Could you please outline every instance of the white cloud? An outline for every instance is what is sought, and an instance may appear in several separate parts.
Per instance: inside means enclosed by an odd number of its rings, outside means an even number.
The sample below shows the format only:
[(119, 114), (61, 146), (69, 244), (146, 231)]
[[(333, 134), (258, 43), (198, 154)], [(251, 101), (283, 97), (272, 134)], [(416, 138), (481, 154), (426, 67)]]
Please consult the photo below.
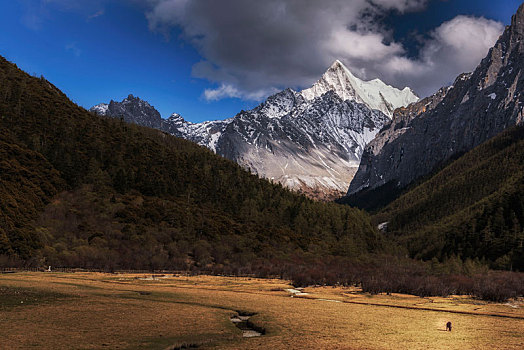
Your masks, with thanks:
[(261, 100), (269, 95), (277, 92), (277, 90), (272, 88), (268, 89), (263, 89), (255, 91), (249, 92), (241, 91), (232, 85), (222, 83), (218, 88), (212, 89), (205, 89), (203, 95), (204, 98), (208, 101), (216, 101), (220, 100), (224, 98), (240, 98), (248, 100)]
[(389, 56), (403, 53), (403, 48), (398, 43), (392, 43), (388, 45), (384, 44), (384, 37), (379, 33), (359, 33), (343, 29), (334, 31), (329, 39), (325, 43), (325, 48), (332, 56), (341, 57), (348, 59), (358, 59), (380, 61)]
[(340, 59), (357, 75), (365, 79), (379, 78), (400, 88), (409, 86), (422, 95), (430, 94), (453, 79), (457, 74), (474, 69), (503, 29), (502, 24), (482, 18), (459, 16), (435, 29), (423, 43), (417, 59), (408, 58), (402, 44), (391, 40), (391, 29), (385, 28), (377, 18), (386, 15), (391, 11), (406, 12), (423, 10), (427, 0), (263, 0), (144, 0), (150, 7), (146, 15), (149, 22), (150, 29), (167, 33), (175, 26), (182, 30), (182, 36), (196, 48), (204, 59), (193, 67), (193, 75), (213, 82), (219, 87), (204, 91), (204, 97), (209, 100), (231, 97), (247, 99), (262, 99), (268, 93), (287, 87), (305, 87), (314, 82), (335, 59)]
[[(441, 56), (453, 56), (462, 60), (467, 64), (471, 63), (471, 56), (475, 57), (484, 56), (488, 48), (492, 47), (504, 28), (503, 24), (483, 18), (478, 18), (463, 16), (458, 16), (452, 20), (444, 23), (434, 31), (434, 42), (428, 54), (438, 53)], [(456, 54), (462, 51), (469, 53), (467, 54)]]
[(404, 84), (409, 84), (419, 91), (424, 96), (433, 93), (439, 88), (452, 82), (457, 75), (464, 72), (472, 71), (486, 55), (503, 31), (504, 27), (501, 23), (483, 18), (479, 18), (464, 16), (458, 16), (453, 19), (442, 24), (430, 33), (430, 37), (425, 42), (420, 51), (419, 58), (413, 60), (400, 56), (394, 56), (386, 61), (381, 73), (389, 79)]
[(238, 98), (242, 96), (238, 89), (228, 84), (222, 84), (221, 86), (215, 89), (206, 89), (204, 92), (204, 96), (206, 100), (210, 101), (214, 101), (222, 99), (228, 97)]

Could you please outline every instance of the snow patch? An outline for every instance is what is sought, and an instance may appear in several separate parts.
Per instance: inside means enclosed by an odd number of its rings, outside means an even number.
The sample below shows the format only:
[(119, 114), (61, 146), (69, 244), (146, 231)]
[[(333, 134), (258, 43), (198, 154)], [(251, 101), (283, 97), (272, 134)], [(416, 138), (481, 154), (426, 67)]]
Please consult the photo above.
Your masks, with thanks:
[(101, 104), (96, 105), (91, 108), (90, 111), (94, 112), (99, 115), (106, 115), (109, 107), (109, 105), (105, 103), (101, 103)]
[(293, 295), (291, 296), (302, 296), (309, 295), (309, 293), (305, 293), (301, 291), (303, 290), (295, 289), (287, 289), (285, 290)]

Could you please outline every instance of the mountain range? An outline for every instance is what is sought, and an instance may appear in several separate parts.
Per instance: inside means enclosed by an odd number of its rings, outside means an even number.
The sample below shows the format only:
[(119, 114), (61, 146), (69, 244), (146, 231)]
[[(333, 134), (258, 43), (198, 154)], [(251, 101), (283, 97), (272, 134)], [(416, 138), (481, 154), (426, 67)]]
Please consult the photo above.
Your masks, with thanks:
[(90, 109), (93, 113), (114, 117), (122, 117), (125, 121), (159, 129), (176, 136), (191, 140), (212, 150), (222, 156), (232, 160), (262, 177), (267, 178), (316, 198), (333, 199), (345, 193), (354, 174), (357, 170), (364, 147), (389, 120), (394, 110), (419, 99), (408, 87), (400, 90), (385, 84), (379, 80), (363, 81), (356, 77), (339, 61), (335, 61), (313, 87), (298, 92), (291, 89), (284, 90), (272, 96), (252, 110), (242, 111), (232, 118), (224, 120), (195, 123), (188, 122), (176, 113), (165, 119), (147, 102), (131, 95), (121, 102), (112, 101), (108, 104), (99, 104)]

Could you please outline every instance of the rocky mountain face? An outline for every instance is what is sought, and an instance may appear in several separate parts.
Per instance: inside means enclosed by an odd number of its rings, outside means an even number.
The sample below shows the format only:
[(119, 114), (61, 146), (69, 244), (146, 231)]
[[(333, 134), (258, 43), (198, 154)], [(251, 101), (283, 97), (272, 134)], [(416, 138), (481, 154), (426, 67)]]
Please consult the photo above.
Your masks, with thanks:
[[(522, 5), (513, 17), (511, 25), (507, 27), (495, 45), (477, 67), (473, 73), (460, 75), (451, 87), (439, 91), (435, 95), (397, 111), (392, 121), (366, 148), (363, 154), (360, 166), (348, 190), (347, 196), (357, 197), (366, 192), (395, 191), (404, 188), (415, 180), (430, 173), (447, 162), (491, 138), (510, 126), (522, 123), (523, 118), (524, 86), (524, 5)], [(358, 200), (352, 204), (361, 204)]]
[[(235, 161), (242, 166), (263, 177), (279, 182), (283, 185), (320, 199), (333, 199), (344, 194), (359, 165), (361, 155), (366, 145), (389, 120), (389, 116), (394, 109), (418, 100), (410, 89), (399, 90), (385, 84), (378, 79), (368, 82), (357, 79), (341, 62), (336, 61), (313, 87), (299, 92), (288, 88), (270, 97), (264, 102), (250, 111), (242, 111), (232, 118), (224, 120), (193, 123), (187, 121), (177, 114), (173, 114), (167, 120), (157, 119), (158, 113), (151, 113), (152, 119), (147, 122), (143, 117), (150, 105), (131, 96), (119, 103), (111, 101), (110, 105), (102, 104), (93, 107), (90, 111), (114, 117), (123, 116), (124, 120), (161, 129), (174, 135), (188, 139), (209, 148), (218, 154)], [(133, 101), (134, 106), (130, 108), (129, 101)]]
[(227, 127), (217, 144), (217, 153), (234, 160), (262, 176), (279, 182), (288, 187), (299, 190), (310, 195), (325, 198), (338, 197), (345, 183), (349, 183), (358, 166), (364, 147), (388, 119), (385, 115), (362, 104), (342, 99), (335, 93), (331, 91), (306, 103), (300, 94), (287, 89), (283, 94), (288, 98), (294, 100), (295, 105), (282, 117), (272, 118), (263, 112), (267, 106), (237, 115)]

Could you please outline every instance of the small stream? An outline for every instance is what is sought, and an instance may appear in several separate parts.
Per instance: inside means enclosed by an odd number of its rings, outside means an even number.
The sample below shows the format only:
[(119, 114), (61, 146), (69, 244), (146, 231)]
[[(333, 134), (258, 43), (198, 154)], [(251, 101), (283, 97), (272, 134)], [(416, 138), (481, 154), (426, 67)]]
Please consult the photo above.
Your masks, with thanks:
[(250, 317), (255, 315), (255, 313), (245, 312), (241, 311), (237, 311), (237, 314), (232, 316), (230, 319), (232, 323), (233, 322), (237, 328), (241, 329), (243, 333), (243, 337), (249, 338), (252, 337), (258, 337), (265, 334), (265, 329), (257, 326), (250, 321), (249, 322)]

